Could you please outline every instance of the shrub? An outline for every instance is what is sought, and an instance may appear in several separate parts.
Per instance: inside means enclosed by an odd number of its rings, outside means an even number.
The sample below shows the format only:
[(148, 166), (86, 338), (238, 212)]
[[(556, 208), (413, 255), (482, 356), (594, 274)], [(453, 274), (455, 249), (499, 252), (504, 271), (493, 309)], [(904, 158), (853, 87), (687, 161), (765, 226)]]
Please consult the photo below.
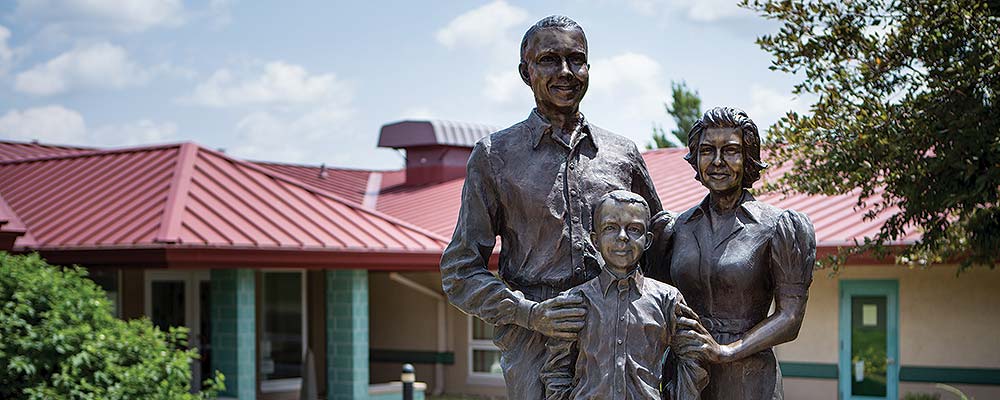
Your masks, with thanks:
[(148, 319), (122, 321), (112, 315), (111, 306), (101, 289), (86, 277), (86, 271), (80, 267), (64, 268), (49, 265), (37, 255), (15, 256), (0, 251), (0, 399), (185, 399), (212, 398), (223, 386), (221, 373), (206, 382), (204, 393), (190, 394), (190, 361), (198, 356), (194, 350), (184, 350), (188, 333), (183, 328), (171, 328), (170, 332), (163, 332), (152, 325)]

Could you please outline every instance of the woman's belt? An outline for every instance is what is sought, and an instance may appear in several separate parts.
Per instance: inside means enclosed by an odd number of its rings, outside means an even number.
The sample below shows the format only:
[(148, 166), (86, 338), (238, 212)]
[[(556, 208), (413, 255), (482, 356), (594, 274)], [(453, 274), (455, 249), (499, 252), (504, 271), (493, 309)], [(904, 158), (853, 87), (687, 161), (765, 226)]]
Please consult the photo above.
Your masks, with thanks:
[(706, 317), (702, 317), (700, 320), (703, 326), (711, 333), (719, 333), (742, 334), (749, 330), (759, 322), (751, 319), (733, 319)]

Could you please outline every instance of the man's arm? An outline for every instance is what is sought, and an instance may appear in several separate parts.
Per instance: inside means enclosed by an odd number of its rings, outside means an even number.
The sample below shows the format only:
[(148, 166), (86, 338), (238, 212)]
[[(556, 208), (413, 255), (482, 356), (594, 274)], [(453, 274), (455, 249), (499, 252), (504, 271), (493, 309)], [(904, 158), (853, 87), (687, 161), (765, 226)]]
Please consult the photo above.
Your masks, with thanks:
[(476, 144), (469, 159), (466, 179), (463, 187), (461, 208), (452, 240), (443, 253), (441, 261), (442, 286), (452, 304), (468, 314), (474, 315), (493, 325), (514, 324), (530, 328), (529, 318), (531, 309), (535, 302), (525, 299), (521, 293), (510, 290), (501, 280), (488, 270), (488, 261), (496, 242), (501, 215), (494, 177), (488, 156), (488, 145), (485, 139)]

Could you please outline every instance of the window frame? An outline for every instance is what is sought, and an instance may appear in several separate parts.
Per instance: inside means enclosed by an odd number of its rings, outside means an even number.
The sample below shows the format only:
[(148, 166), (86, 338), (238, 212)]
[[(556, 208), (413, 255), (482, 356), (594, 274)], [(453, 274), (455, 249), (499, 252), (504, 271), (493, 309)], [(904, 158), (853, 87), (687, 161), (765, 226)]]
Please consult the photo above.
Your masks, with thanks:
[[(303, 363), (309, 346), (308, 339), (309, 315), (307, 285), (307, 271), (303, 268), (267, 268), (260, 270), (260, 283), (261, 293), (259, 293), (260, 307), (258, 314), (260, 318), (259, 327), (260, 331), (257, 346), (261, 347), (264, 331), (264, 324), (263, 317), (266, 305), (264, 303), (263, 282), (265, 278), (264, 273), (281, 273), (296, 272), (300, 274), (302, 317), (302, 357)], [(260, 369), (262, 365), (257, 365), (258, 373), (260, 377), (260, 393), (275, 393), (295, 391), (300, 391), (303, 380), (303, 377), (292, 378), (266, 379), (266, 375)], [(258, 364), (262, 363), (264, 356), (263, 352), (259, 352)]]
[[(479, 372), (474, 370), (474, 352), (478, 350), (483, 351), (495, 351), (499, 356), (500, 350), (494, 343), (492, 339), (474, 339), (474, 327), (475, 321), (478, 317), (468, 315), (467, 332), (468, 347), (467, 356), (467, 372), (469, 380), (479, 384), (504, 384), (503, 374), (499, 373)], [(484, 325), (489, 323), (480, 320)]]

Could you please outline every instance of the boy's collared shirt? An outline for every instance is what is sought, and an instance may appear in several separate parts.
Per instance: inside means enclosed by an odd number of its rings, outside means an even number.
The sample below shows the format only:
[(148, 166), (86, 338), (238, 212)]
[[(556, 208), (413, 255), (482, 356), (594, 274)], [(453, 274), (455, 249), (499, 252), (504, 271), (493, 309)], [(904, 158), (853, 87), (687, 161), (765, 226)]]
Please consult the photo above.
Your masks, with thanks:
[(598, 277), (573, 289), (584, 296), (588, 309), (584, 327), (580, 332), (578, 340), (573, 389), (570, 398), (605, 399), (658, 399), (663, 356), (669, 346), (675, 327), (674, 304), (684, 301), (681, 295), (674, 287), (652, 279), (646, 279), (638, 268), (621, 280), (605, 268)]

